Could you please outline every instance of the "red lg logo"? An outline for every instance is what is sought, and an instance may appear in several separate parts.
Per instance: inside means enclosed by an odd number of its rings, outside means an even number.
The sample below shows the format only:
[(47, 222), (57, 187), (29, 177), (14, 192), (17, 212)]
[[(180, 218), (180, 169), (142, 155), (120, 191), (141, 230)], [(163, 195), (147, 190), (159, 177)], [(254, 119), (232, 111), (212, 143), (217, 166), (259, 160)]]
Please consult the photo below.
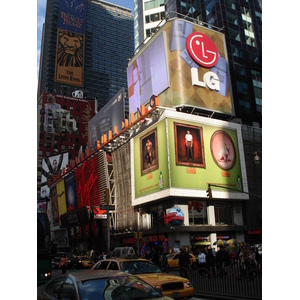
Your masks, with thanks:
[(187, 37), (186, 42), (186, 48), (188, 53), (195, 63), (204, 67), (208, 68), (212, 67), (217, 64), (218, 58), (218, 51), (216, 46), (213, 42), (209, 37), (202, 33), (196, 32), (194, 32)]

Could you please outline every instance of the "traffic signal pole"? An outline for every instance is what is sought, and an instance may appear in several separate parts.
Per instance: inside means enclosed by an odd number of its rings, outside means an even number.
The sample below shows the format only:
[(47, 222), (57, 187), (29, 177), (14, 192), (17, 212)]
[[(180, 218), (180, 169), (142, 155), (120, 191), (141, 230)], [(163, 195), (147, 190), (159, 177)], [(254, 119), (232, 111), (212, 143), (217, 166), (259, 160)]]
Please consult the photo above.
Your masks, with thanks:
[(256, 197), (262, 199), (262, 197), (258, 195), (235, 189), (223, 186), (216, 185), (214, 184), (210, 184), (209, 182), (208, 186), (207, 195), (210, 199), (212, 199), (211, 188), (211, 186), (215, 187), (222, 188), (229, 190), (232, 190), (233, 191), (242, 193), (247, 194), (251, 196)]

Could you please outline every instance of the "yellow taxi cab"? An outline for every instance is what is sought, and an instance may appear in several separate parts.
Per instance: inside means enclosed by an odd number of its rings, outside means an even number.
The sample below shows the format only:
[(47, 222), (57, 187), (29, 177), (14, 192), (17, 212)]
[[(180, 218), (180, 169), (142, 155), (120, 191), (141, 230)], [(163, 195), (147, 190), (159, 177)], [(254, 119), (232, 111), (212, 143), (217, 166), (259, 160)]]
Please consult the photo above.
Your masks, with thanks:
[[(174, 252), (176, 253), (167, 254), (168, 264), (168, 265), (170, 269), (175, 268), (179, 268), (179, 256), (180, 252)], [(196, 268), (196, 263), (197, 259), (195, 255), (191, 253), (189, 253), (189, 257), (190, 265), (192, 268)]]
[(90, 258), (86, 256), (80, 256), (80, 257), (82, 264), (82, 268), (85, 269), (90, 269), (94, 264), (94, 262), (90, 261)]
[(92, 270), (117, 270), (132, 274), (143, 280), (147, 283), (161, 291), (162, 295), (174, 298), (189, 298), (193, 297), (194, 289), (190, 281), (186, 278), (162, 272), (160, 268), (150, 260), (139, 258), (118, 258), (113, 258), (102, 260), (96, 263), (92, 268)]

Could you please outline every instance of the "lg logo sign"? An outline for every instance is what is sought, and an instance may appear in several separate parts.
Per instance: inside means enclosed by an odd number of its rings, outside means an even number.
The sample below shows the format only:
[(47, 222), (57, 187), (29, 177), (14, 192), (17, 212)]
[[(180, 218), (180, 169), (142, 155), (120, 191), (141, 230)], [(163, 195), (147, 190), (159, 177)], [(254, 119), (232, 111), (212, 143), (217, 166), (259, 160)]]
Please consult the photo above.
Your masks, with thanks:
[[(186, 48), (189, 55), (195, 63), (201, 66), (206, 68), (210, 68), (216, 65), (219, 57), (217, 47), (209, 37), (202, 33), (198, 32), (194, 32), (188, 36), (186, 40)], [(198, 68), (191, 68), (192, 85), (196, 85), (202, 87), (206, 86), (212, 90), (220, 91), (220, 85), (218, 75), (210, 71), (204, 74), (203, 78), (203, 82), (199, 81), (198, 74)]]

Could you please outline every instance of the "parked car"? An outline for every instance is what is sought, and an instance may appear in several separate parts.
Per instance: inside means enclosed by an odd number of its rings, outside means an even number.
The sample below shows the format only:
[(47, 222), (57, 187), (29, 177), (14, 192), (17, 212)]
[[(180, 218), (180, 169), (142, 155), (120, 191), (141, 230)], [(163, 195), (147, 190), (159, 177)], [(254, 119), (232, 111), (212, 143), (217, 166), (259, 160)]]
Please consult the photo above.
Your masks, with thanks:
[(85, 269), (90, 269), (94, 264), (94, 262), (89, 260), (91, 259), (90, 258), (86, 256), (79, 256), (79, 257), (81, 260), (82, 264), (82, 268)]
[(102, 260), (96, 263), (92, 268), (92, 270), (117, 270), (132, 274), (143, 280), (152, 286), (160, 290), (164, 296), (167, 296), (173, 298), (179, 298), (192, 297), (194, 293), (194, 289), (190, 281), (186, 278), (162, 272), (160, 268), (150, 260), (138, 258), (112, 258), (110, 259)]
[[(168, 264), (169, 268), (171, 269), (175, 268), (179, 268), (179, 256), (180, 252), (174, 252), (176, 253), (167, 254)], [(198, 268), (197, 267), (197, 258), (194, 254), (190, 253), (189, 254), (190, 266), (194, 269)]]
[(71, 253), (59, 252), (57, 252), (54, 258), (54, 263), (55, 269), (57, 269), (59, 268), (59, 264), (60, 260), (63, 256), (65, 253), (67, 260), (67, 268), (70, 269), (73, 267), (79, 269), (82, 267), (82, 263), (80, 258)]
[(113, 299), (123, 300), (132, 299), (150, 299), (154, 298), (160, 300), (171, 300), (171, 298), (163, 296), (160, 292), (149, 285), (145, 282), (135, 276), (123, 272), (102, 270), (98, 271), (84, 270), (79, 271), (69, 272), (53, 279), (45, 285), (38, 287), (37, 292), (37, 299), (51, 300), (58, 299), (78, 299), (76, 300)]

